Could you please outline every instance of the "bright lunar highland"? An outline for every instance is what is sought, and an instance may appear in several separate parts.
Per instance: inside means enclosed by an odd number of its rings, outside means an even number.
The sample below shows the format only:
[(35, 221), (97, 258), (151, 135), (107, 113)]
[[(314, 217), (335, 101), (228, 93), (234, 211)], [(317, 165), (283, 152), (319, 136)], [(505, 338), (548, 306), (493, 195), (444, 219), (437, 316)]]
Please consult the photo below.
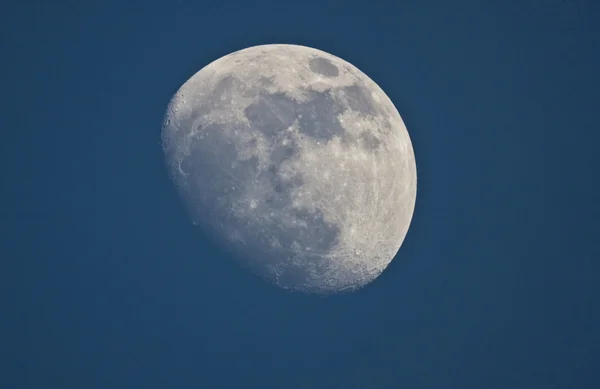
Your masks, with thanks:
[(415, 205), (417, 173), (412, 143), (402, 119), (391, 101), (378, 85), (353, 65), (326, 52), (298, 45), (275, 44), (252, 47), (229, 54), (207, 65), (185, 82), (172, 98), (168, 106), (162, 129), (163, 146), (170, 173), (196, 225), (260, 276), (285, 289), (309, 293), (324, 294), (357, 289), (372, 281), (382, 273), (397, 253), (408, 231)]

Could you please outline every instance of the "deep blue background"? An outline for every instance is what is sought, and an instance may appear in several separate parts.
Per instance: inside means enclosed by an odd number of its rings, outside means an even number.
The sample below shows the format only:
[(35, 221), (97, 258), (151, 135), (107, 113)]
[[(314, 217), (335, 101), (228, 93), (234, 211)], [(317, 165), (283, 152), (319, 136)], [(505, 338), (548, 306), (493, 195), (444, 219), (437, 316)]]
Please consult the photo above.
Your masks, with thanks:
[[(600, 340), (598, 219), (600, 215), (597, 195), (600, 85), (600, 3), (591, 1), (334, 1), (212, 2), (194, 1), (40, 1), (5, 2), (0, 8), (1, 131), (0, 244), (0, 389), (163, 388), (470, 388), (507, 389), (600, 388)], [(359, 292), (326, 299), (286, 294), (249, 274), (204, 240), (190, 222), (165, 169), (159, 137), (162, 115), (172, 94), (187, 78), (214, 59), (244, 47), (267, 43), (293, 43), (317, 47), (350, 61), (374, 79), (394, 101), (412, 136), (419, 174), (417, 206), (411, 229), (395, 261), (379, 279)]]

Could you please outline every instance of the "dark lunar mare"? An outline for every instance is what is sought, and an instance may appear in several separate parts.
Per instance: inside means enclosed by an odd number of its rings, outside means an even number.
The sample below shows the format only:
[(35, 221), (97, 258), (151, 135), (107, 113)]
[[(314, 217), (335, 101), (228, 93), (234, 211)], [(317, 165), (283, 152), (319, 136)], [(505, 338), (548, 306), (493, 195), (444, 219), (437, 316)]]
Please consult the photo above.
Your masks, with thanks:
[(309, 67), (313, 72), (318, 73), (327, 77), (335, 77), (339, 75), (339, 71), (337, 67), (331, 63), (328, 59), (321, 57), (317, 57), (309, 60)]
[(347, 100), (349, 106), (351, 110), (368, 115), (378, 115), (378, 108), (371, 94), (367, 88), (363, 86), (358, 84), (347, 86), (342, 88), (342, 89)]
[(329, 141), (336, 135), (343, 138), (346, 132), (336, 117), (346, 109), (337, 102), (326, 92), (309, 91), (309, 102), (298, 102), (282, 93), (267, 94), (263, 93), (259, 95), (257, 101), (249, 105), (245, 110), (246, 117), (250, 122), (252, 127), (260, 131), (270, 139), (276, 136), (293, 124), (298, 119), (299, 129), (303, 134), (320, 141)]

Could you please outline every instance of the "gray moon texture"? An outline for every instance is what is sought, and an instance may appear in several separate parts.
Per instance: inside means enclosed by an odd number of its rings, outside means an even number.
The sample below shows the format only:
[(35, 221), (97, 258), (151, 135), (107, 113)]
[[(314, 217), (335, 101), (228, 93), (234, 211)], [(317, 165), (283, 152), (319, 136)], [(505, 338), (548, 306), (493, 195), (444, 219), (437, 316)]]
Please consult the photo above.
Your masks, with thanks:
[(265, 279), (285, 289), (312, 294), (325, 294), (358, 289), (377, 278), (395, 257), (408, 231), (415, 205), (417, 177), (413, 148), (405, 124), (390, 99), (374, 81), (350, 63), (323, 51), (298, 45), (273, 44), (252, 47), (229, 54), (205, 66), (182, 85), (169, 102), (162, 129), (162, 140), (168, 168), (194, 223), (216, 242), (231, 252), (233, 256)]

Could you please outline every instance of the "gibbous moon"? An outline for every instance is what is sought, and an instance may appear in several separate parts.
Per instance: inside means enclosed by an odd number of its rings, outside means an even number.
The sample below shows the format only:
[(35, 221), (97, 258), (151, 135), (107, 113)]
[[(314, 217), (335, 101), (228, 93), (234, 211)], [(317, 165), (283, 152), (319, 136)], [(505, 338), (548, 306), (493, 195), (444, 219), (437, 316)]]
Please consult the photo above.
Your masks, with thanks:
[(397, 253), (408, 231), (414, 209), (416, 196), (416, 165), (411, 140), (402, 119), (390, 99), (374, 81), (348, 62), (322, 51), (298, 45), (274, 44), (252, 47), (229, 54), (207, 65), (185, 82), (169, 102), (162, 129), (163, 146), (171, 177), (177, 186), (195, 224), (261, 277), (285, 289), (307, 293), (324, 294), (357, 289), (372, 281), (382, 273)]

